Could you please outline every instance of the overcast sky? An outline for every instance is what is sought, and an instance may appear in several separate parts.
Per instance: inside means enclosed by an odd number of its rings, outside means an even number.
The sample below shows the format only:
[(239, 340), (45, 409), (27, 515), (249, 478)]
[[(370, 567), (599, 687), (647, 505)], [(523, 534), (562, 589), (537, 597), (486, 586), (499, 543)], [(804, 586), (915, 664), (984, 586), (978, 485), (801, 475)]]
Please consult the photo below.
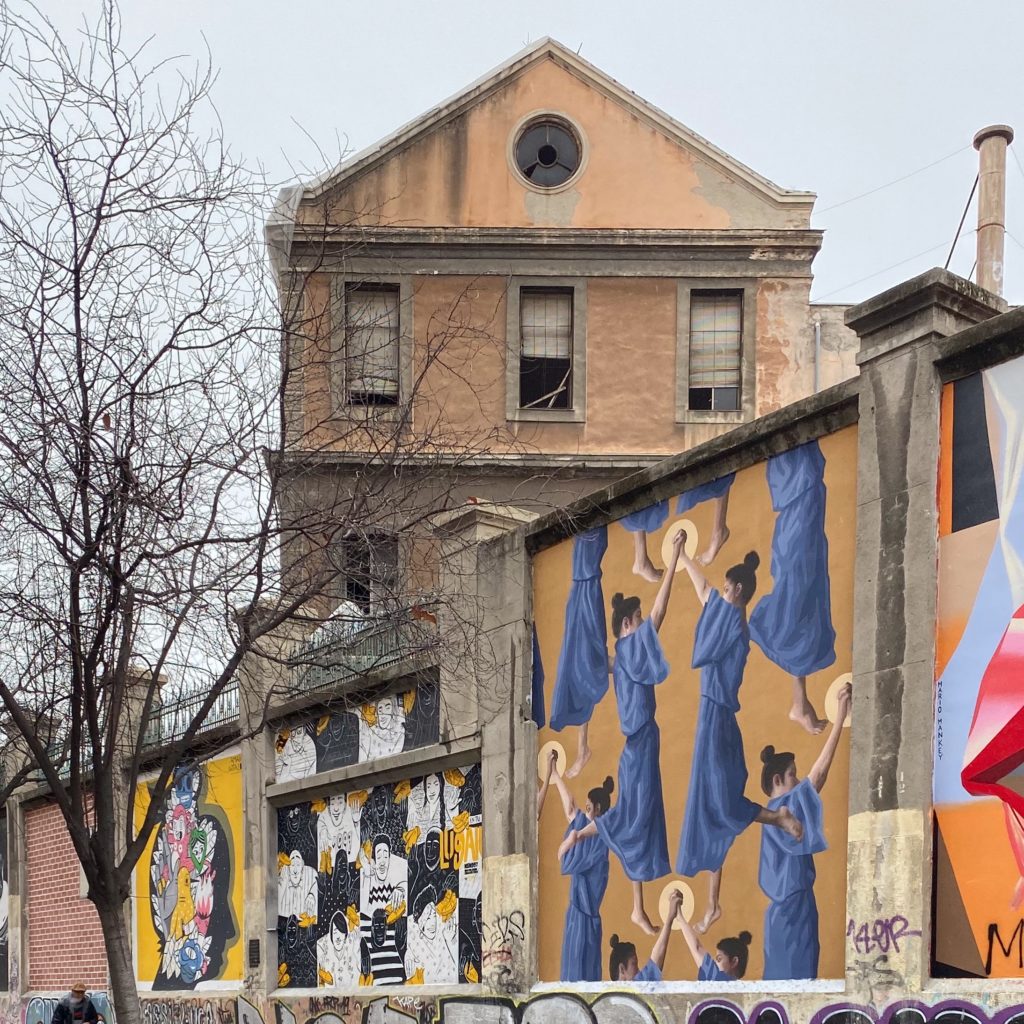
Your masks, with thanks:
[[(697, 4), (676, 0), (539, 0), (412, 2), (384, 0), (122, 0), (126, 37), (136, 42), (152, 34), (152, 55), (202, 54), (204, 35), (220, 75), (214, 95), (233, 149), (283, 178), (291, 167), (321, 169), (314, 140), (331, 156), (363, 148), (456, 92), (539, 37), (551, 35), (631, 89), (784, 188), (812, 189), (818, 196), (813, 224), (827, 232), (816, 265), (813, 299), (856, 302), (945, 260), (978, 167), (971, 141), (978, 127), (1006, 122), (1022, 134), (1007, 165), (1006, 298), (1024, 303), (1024, 3), (950, 0), (718, 0)], [(83, 0), (42, 0), (42, 7), (63, 26), (77, 25), (79, 12), (96, 8)], [(950, 267), (962, 275), (970, 274), (975, 248), (973, 208)], [(911, 178), (851, 202), (846, 201), (906, 175)]]

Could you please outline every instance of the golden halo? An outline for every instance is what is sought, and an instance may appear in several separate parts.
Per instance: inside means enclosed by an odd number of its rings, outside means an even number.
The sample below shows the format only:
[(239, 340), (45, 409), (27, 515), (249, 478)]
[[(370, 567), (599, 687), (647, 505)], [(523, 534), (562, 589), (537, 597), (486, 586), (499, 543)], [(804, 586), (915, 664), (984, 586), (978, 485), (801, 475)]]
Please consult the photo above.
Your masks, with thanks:
[(567, 757), (563, 747), (557, 740), (550, 740), (543, 744), (538, 753), (538, 777), (542, 782), (546, 775), (546, 766), (549, 755), (552, 750), (556, 752), (556, 769), (560, 775), (564, 775), (566, 769)]
[[(677, 889), (683, 894), (683, 915), (687, 921), (691, 921), (695, 907), (695, 900), (692, 889), (687, 882), (680, 880), (674, 880), (665, 885), (659, 897), (658, 905), (660, 919), (664, 923), (669, 911), (669, 898), (671, 890)], [(676, 919), (671, 926), (675, 929), (681, 931), (681, 925)]]
[[(835, 723), (838, 713), (838, 691), (847, 683), (852, 683), (852, 673), (848, 672), (840, 675), (831, 683), (825, 695), (824, 706), (825, 715), (829, 722)], [(850, 727), (852, 715), (848, 715), (844, 723), (844, 728)]]
[[(694, 523), (688, 519), (680, 519), (672, 523), (668, 528), (664, 537), (661, 551), (663, 563), (666, 567), (670, 564), (673, 551), (673, 539), (680, 530), (685, 529), (687, 534), (684, 549), (689, 558), (694, 558), (698, 547), (698, 531)], [(677, 563), (676, 572), (681, 571), (684, 567), (681, 561)]]

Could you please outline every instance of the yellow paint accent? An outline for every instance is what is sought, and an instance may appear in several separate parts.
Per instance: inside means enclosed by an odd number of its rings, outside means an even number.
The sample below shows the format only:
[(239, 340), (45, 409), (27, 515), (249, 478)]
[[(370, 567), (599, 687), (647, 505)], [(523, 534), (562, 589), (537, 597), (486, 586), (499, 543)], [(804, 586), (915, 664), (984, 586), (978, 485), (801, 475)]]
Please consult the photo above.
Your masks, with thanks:
[[(229, 898), (234, 922), (235, 935), (229, 939), (224, 952), (222, 971), (218, 980), (204, 977), (204, 981), (242, 981), (244, 977), (242, 937), (244, 933), (243, 894), (244, 840), (243, 796), (241, 757), (236, 754), (205, 762), (203, 768), (206, 776), (203, 794), (200, 799), (200, 812), (211, 806), (219, 810), (217, 843), (228, 842), (231, 865)], [(136, 911), (136, 941), (137, 975), (139, 981), (152, 983), (160, 966), (159, 942), (151, 918), (151, 889), (150, 866), (155, 836), (155, 829), (136, 866), (134, 892)], [(142, 783), (137, 787), (134, 800), (134, 819), (136, 827), (140, 826), (147, 812), (150, 801), (149, 785)], [(220, 825), (222, 820), (228, 824), (230, 834), (226, 836)], [(217, 898), (223, 898), (223, 888), (217, 888)], [(223, 880), (218, 877), (215, 887), (223, 887)], [(182, 920), (176, 907), (175, 922)], [(179, 903), (182, 916), (188, 909)]]

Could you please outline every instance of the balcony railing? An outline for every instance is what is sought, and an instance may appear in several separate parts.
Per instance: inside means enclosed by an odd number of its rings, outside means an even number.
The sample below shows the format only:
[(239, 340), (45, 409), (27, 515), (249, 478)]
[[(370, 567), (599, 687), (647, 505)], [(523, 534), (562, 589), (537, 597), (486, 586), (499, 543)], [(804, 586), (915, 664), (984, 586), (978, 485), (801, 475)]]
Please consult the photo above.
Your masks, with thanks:
[[(191, 724), (207, 697), (207, 693), (199, 692), (181, 697), (171, 702), (164, 703), (158, 711), (154, 711), (146, 731), (146, 744), (152, 746), (161, 746), (179, 740)], [(235, 680), (228, 683), (215, 700), (203, 723), (199, 727), (195, 735), (200, 735), (239, 718), (240, 707), (239, 682)]]
[(291, 671), (290, 690), (294, 693), (307, 693), (346, 685), (414, 657), (436, 651), (438, 639), (436, 624), (431, 614), (419, 611), (414, 615), (409, 613), (377, 619), (338, 619), (324, 623), (298, 648), (289, 660)]

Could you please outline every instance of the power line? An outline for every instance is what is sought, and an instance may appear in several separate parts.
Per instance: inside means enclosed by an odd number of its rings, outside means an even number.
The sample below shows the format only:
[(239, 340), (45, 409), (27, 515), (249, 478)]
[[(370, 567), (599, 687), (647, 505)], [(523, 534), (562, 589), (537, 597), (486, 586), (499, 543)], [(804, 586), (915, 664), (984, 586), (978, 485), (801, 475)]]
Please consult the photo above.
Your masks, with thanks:
[[(816, 297), (812, 301), (819, 302), (858, 284), (865, 282), (917, 259), (932, 252), (945, 248), (948, 243), (944, 241), (931, 247), (872, 273), (866, 276), (846, 284), (824, 295)], [(971, 229), (967, 235), (976, 233), (976, 229)]]
[(867, 197), (892, 186), (907, 180), (958, 155), (971, 148), (969, 145), (961, 147), (953, 152), (902, 176), (873, 188), (868, 191), (851, 197), (819, 210), (814, 211), (816, 215), (825, 213)]

